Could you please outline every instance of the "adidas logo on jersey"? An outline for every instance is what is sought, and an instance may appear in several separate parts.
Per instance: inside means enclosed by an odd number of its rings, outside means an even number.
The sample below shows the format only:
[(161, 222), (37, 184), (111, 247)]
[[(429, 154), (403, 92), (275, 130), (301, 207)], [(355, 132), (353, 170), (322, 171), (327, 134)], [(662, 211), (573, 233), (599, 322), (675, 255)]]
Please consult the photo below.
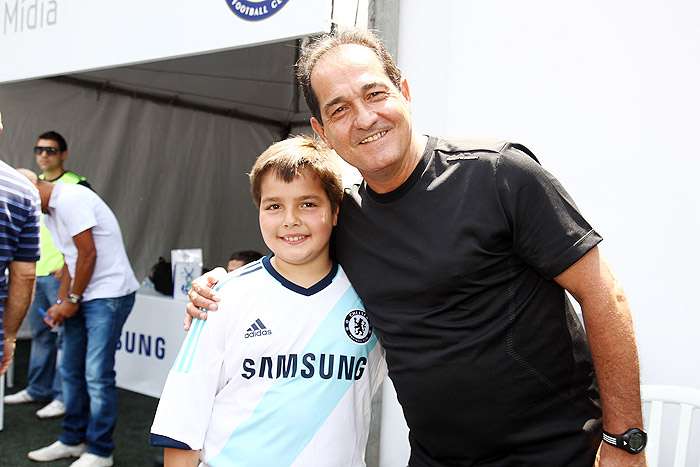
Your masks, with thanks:
[(256, 320), (247, 330), (245, 334), (245, 338), (251, 338), (261, 336), (270, 335), (272, 334), (272, 330), (266, 328), (260, 319), (256, 319)]

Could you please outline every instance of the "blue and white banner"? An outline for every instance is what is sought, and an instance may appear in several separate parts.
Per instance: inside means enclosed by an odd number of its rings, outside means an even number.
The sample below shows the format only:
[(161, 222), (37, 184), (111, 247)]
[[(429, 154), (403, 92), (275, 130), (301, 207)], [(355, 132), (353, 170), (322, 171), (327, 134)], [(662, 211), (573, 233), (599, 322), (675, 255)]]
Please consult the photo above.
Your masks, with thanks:
[(140, 290), (137, 294), (135, 304), (123, 328), (115, 356), (116, 383), (118, 387), (154, 397), (160, 397), (164, 384), (186, 334), (183, 329), (182, 320), (184, 313), (184, 306), (181, 301), (177, 301), (151, 290)]
[(0, 83), (73, 73), (186, 56), (284, 40), (325, 32), (330, 29), (333, 0), (122, 0), (115, 2), (88, 0), (0, 0)]

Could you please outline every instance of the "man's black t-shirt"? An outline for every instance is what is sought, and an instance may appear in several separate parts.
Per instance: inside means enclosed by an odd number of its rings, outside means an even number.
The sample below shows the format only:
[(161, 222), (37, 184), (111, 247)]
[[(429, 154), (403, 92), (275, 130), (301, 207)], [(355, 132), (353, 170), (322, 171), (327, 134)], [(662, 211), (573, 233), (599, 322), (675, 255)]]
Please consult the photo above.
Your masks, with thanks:
[(597, 385), (585, 334), (563, 290), (553, 279), (603, 240), (587, 223), (561, 185), (536, 162), (523, 147), (502, 141), (480, 139), (449, 140), (430, 137), (421, 162), (407, 181), (389, 194), (376, 194), (363, 183), (346, 192), (334, 238), (334, 253), (355, 287), (386, 350), (388, 367), (415, 444), (435, 458), (486, 459), (546, 441), (556, 445), (558, 438), (575, 437), (579, 452), (571, 452), (573, 458), (600, 442), (601, 415)]

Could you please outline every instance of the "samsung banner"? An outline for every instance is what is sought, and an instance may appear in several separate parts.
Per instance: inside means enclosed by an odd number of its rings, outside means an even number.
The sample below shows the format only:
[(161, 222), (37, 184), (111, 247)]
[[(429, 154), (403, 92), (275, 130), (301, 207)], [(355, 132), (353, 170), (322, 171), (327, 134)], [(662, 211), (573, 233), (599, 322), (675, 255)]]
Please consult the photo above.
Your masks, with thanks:
[(202, 0), (0, 0), (0, 83), (79, 72), (197, 54), (300, 37), (329, 30), (333, 5), (333, 0)]

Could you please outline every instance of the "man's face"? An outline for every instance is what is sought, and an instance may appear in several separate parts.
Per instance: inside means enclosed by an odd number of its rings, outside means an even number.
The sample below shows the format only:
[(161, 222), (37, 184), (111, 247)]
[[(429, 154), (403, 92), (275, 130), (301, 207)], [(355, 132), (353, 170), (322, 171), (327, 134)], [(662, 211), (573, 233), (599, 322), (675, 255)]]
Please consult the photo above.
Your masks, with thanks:
[(53, 171), (57, 169), (62, 169), (64, 161), (67, 155), (67, 151), (60, 152), (58, 142), (50, 139), (39, 139), (36, 146), (44, 148), (55, 148), (56, 152), (50, 155), (49, 151), (43, 151), (39, 154), (36, 155), (36, 161), (38, 166), (41, 170), (44, 173)]
[(415, 160), (411, 156), (412, 130), (410, 96), (405, 80), (402, 92), (396, 88), (385, 72), (380, 60), (370, 48), (354, 44), (345, 44), (328, 51), (318, 61), (311, 74), (311, 85), (318, 98), (323, 124), (312, 118), (312, 125), (317, 134), (346, 161), (358, 169), (371, 186), (373, 181), (389, 180), (413, 169)]
[(246, 264), (243, 260), (239, 260), (233, 259), (235, 260), (229, 260), (227, 266), (227, 272), (230, 272), (243, 266)]

